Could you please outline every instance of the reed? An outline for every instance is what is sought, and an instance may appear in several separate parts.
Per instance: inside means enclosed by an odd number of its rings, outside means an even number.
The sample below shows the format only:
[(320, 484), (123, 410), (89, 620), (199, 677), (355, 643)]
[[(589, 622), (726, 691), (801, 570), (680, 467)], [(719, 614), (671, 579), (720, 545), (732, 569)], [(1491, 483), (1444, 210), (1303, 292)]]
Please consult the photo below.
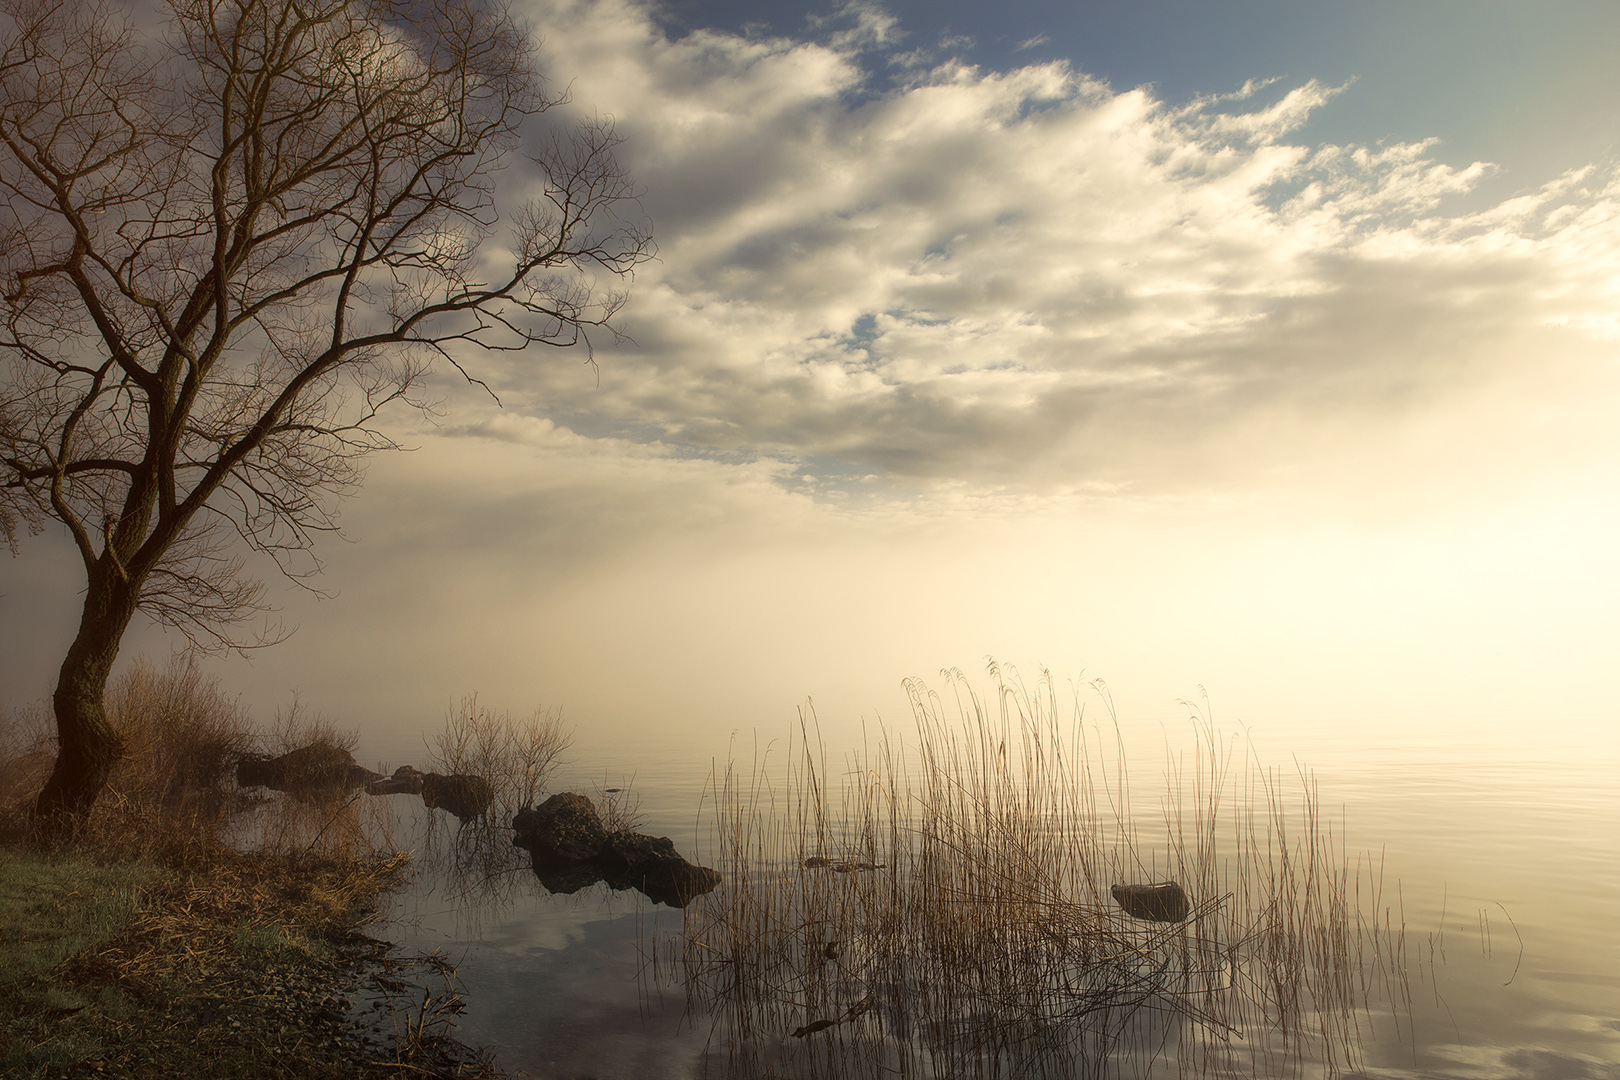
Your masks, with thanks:
[[(333, 860), (353, 860), (360, 864), (392, 858), (400, 847), (397, 820), (385, 801), (368, 795), (361, 787), (315, 785), (286, 793), (257, 788), (238, 793), (229, 842), (240, 850), (267, 854), (298, 855)], [(360, 737), (357, 729), (341, 729), (334, 720), (309, 707), (294, 694), (286, 708), (279, 707), (269, 728), (255, 735), (250, 749), (273, 756), (313, 747), (353, 754)]]
[[(151, 857), (175, 866), (209, 860), (229, 831), (234, 808), (234, 764), (255, 742), (247, 712), (186, 656), (176, 654), (162, 668), (141, 657), (108, 686), (105, 702), (108, 717), (124, 749), (79, 839), (89, 846), (115, 847), (132, 857)], [(34, 799), (47, 778), (55, 758), (55, 726), (45, 705), (7, 712), (0, 735), (0, 804), (5, 810), (6, 831), (16, 839), (25, 831)]]
[[(917, 732), (911, 748), (887, 732), (832, 771), (807, 712), (783, 762), (730, 763), (712, 790), (714, 859), (725, 883), (691, 910), (670, 973), (684, 980), (693, 1010), (715, 1023), (713, 1050), (729, 1076), (1013, 1077), (1334, 1074), (1354, 1068), (1371, 1001), (1402, 994), (1401, 937), (1368, 860), (1349, 860), (1308, 772), (1285, 774), (1263, 768), (1194, 709), (1192, 752), (1172, 756), (1152, 813), (1139, 813), (1112, 708), (1099, 682), (1104, 724), (1087, 724), (1081, 704), (1062, 712), (1049, 674), (1031, 691), (1008, 669), (992, 665), (993, 693), (986, 701), (959, 672), (947, 673), (947, 698), (914, 680), (907, 684)], [(1111, 884), (1180, 882), (1191, 899), (1189, 917), (1173, 924), (1131, 918), (1113, 902)]]

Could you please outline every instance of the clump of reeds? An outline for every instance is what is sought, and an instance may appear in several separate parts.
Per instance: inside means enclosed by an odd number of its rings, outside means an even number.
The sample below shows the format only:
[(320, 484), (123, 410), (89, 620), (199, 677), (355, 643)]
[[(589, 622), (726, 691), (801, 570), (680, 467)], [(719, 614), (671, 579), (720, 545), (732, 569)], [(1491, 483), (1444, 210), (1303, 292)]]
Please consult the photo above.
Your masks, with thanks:
[[(1199, 714), (1193, 761), (1175, 759), (1152, 817), (1136, 816), (1123, 758), (1076, 709), (1065, 725), (1049, 675), (1033, 694), (994, 665), (995, 695), (988, 706), (958, 673), (950, 673), (954, 711), (919, 681), (907, 683), (918, 731), (911, 753), (886, 734), (835, 777), (806, 725), (780, 768), (731, 766), (716, 780), (714, 822), (723, 886), (690, 910), (678, 965), (696, 1007), (715, 1016), (731, 1075), (1039, 1077), (1154, 1074), (1281, 1075), (1309, 1060), (1330, 1073), (1353, 1065), (1374, 970), (1396, 978), (1395, 945), (1372, 930), (1379, 897), (1323, 818), (1308, 774), (1291, 785), (1235, 752)], [(1134, 919), (1112, 902), (1110, 885), (1178, 881), (1192, 898), (1189, 917), (1175, 924)]]
[[(124, 749), (77, 840), (81, 847), (105, 849), (124, 858), (148, 858), (173, 866), (207, 866), (235, 851), (371, 860), (393, 856), (385, 808), (362, 801), (355, 790), (317, 790), (294, 797), (237, 786), (237, 763), (245, 756), (260, 752), (274, 755), (315, 744), (351, 753), (358, 737), (293, 701), (265, 733), (256, 729), (246, 707), (223, 691), (217, 678), (205, 674), (190, 654), (175, 654), (161, 667), (141, 656), (109, 685), (105, 698), (106, 714)], [(18, 839), (26, 832), (33, 803), (49, 775), (56, 755), (55, 725), (45, 704), (7, 711), (0, 719), (0, 808), (6, 831)]]
[[(285, 794), (256, 788), (238, 795), (239, 811), (233, 841), (240, 848), (268, 853), (299, 853), (327, 858), (368, 860), (389, 857), (395, 850), (395, 820), (384, 800), (369, 796), (361, 786), (315, 785)], [(333, 720), (318, 712), (312, 712), (295, 695), (285, 709), (279, 708), (270, 729), (254, 739), (253, 749), (273, 757), (311, 747), (351, 756), (358, 743), (358, 731), (340, 729)]]

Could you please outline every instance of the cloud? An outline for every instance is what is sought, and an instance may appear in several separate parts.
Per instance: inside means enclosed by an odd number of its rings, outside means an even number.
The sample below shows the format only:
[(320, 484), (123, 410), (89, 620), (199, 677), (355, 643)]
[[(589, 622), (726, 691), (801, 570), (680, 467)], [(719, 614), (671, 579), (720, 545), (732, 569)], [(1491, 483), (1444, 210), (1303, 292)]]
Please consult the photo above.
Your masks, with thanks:
[(564, 368), (506, 373), (503, 398), (579, 431), (603, 425), (697, 455), (766, 456), (812, 472), (878, 474), (904, 484), (1160, 489), (1250, 467), (1278, 429), (1346, 435), (1400, 421), (1409, 405), (1495, 384), (1530, 352), (1569, 355), (1613, 333), (1619, 194), (1611, 174), (1573, 174), (1486, 212), (1448, 217), (1446, 200), (1472, 188), (1489, 168), (1435, 163), (1431, 143), (1308, 147), (1288, 139), (1339, 91), (1313, 81), (1285, 89), (1261, 83), (1171, 109), (1143, 89), (1117, 91), (1060, 61), (994, 72), (951, 60), (909, 72), (903, 85), (877, 89), (875, 73), (899, 30), (879, 8), (855, 5), (841, 14), (855, 29), (813, 41), (701, 31), (671, 40), (634, 3), (557, 0), (534, 7), (557, 78), (571, 82), (575, 101), (615, 115), (660, 240), (661, 262), (639, 276), (625, 322), (637, 344), (599, 351), (600, 385)]

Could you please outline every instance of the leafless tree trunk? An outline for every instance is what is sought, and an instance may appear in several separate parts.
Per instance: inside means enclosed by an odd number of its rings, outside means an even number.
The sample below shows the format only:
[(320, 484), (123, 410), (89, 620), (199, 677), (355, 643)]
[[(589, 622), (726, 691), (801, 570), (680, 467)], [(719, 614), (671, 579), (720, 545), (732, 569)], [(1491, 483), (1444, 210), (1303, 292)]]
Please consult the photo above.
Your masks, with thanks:
[[(626, 278), (651, 252), (651, 239), (631, 210), (636, 192), (615, 161), (612, 124), (596, 120), (541, 137), (535, 116), (560, 102), (541, 88), (527, 36), (502, 10), (477, 0), (173, 0), (167, 35), (142, 34), (116, 2), (0, 0), (0, 357), (0, 525), (10, 543), (54, 518), (72, 537), (87, 573), (83, 615), (54, 692), (61, 751), (35, 815), (57, 829), (87, 816), (120, 749), (101, 702), (123, 633), (139, 608), (205, 646), (246, 647), (232, 629), (262, 613), (261, 589), (231, 552), (240, 537), (296, 577), (313, 573), (311, 538), (333, 528), (337, 500), (359, 482), (365, 456), (394, 445), (375, 423), (387, 404), (426, 408), (416, 388), (435, 358), (463, 372), (479, 351), (586, 345), (593, 330), (609, 332), (624, 294), (598, 288), (598, 279)], [(495, 178), (519, 152), (539, 167), (543, 196), (502, 216)]]

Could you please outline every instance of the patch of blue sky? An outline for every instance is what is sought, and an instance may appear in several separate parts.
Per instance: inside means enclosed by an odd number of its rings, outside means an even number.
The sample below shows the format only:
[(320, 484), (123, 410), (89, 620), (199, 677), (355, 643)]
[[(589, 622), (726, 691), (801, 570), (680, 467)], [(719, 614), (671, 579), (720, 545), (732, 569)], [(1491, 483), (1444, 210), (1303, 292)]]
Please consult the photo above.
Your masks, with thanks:
[(1355, 81), (1330, 107), (1314, 111), (1293, 140), (1305, 145), (1379, 146), (1438, 138), (1434, 159), (1459, 170), (1481, 160), (1500, 166), (1461, 198), (1472, 209), (1536, 187), (1575, 167), (1620, 157), (1620, 67), (1610, 55), (1620, 36), (1620, 5), (1610, 0), (1563, 0), (1550, 6), (1465, 0), (1366, 0), (1353, 4), (1302, 3), (1292, 0), (1191, 4), (1178, 0), (1014, 0), (989, 6), (974, 0), (902, 0), (806, 3), (801, 0), (667, 0), (662, 7), (671, 28), (743, 30), (829, 41), (864, 13), (879, 11), (895, 18), (886, 40), (862, 59), (869, 78), (852, 92), (863, 97), (879, 96), (913, 78), (914, 68), (887, 64), (887, 58), (912, 53), (934, 63), (951, 57), (996, 72), (1059, 59), (1121, 91), (1144, 86), (1171, 107), (1236, 90), (1252, 80), (1278, 79), (1283, 87), (1314, 79), (1334, 87)]

